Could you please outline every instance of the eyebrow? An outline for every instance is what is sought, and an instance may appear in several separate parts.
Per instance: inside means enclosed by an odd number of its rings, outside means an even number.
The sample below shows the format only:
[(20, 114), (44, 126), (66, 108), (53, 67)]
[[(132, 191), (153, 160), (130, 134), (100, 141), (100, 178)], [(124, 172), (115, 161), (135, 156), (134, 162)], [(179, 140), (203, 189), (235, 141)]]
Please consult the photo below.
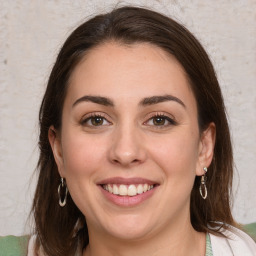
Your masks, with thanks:
[(174, 101), (178, 103), (184, 107), (185, 109), (186, 107), (186, 106), (183, 102), (183, 101), (176, 97), (171, 95), (164, 95), (162, 96), (155, 96), (144, 98), (139, 104), (143, 106), (150, 105), (152, 105), (164, 102), (170, 101)]
[(114, 105), (113, 101), (108, 98), (100, 96), (91, 96), (85, 95), (87, 96), (84, 96), (78, 99), (73, 103), (72, 107), (76, 106), (77, 104), (85, 101), (86, 102), (91, 102), (106, 106), (110, 106), (113, 107)]
[[(178, 98), (174, 96), (170, 95), (163, 95), (161, 96), (157, 96), (147, 97), (141, 100), (139, 104), (139, 105), (143, 106), (152, 105), (164, 102), (171, 101), (177, 102), (185, 108), (186, 108), (185, 104)], [(86, 95), (78, 99), (73, 103), (72, 107), (73, 107), (82, 102), (91, 102), (102, 105), (114, 107), (114, 104), (112, 100), (108, 98), (100, 96), (94, 96)]]

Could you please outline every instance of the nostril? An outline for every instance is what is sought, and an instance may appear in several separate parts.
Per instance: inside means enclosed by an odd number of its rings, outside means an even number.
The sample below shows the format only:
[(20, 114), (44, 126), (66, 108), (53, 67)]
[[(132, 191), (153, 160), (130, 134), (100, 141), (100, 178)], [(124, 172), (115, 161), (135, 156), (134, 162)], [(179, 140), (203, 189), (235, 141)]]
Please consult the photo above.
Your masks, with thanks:
[(141, 162), (139, 159), (135, 159), (130, 161), (126, 159), (126, 161), (123, 159), (118, 160), (120, 159), (112, 159), (112, 161), (114, 164), (129, 165), (137, 164)]
[(133, 144), (129, 141), (122, 139), (124, 140), (118, 140), (114, 142), (110, 149), (108, 154), (108, 158), (113, 164), (126, 166), (139, 164), (145, 161), (146, 157), (145, 149), (140, 145)]

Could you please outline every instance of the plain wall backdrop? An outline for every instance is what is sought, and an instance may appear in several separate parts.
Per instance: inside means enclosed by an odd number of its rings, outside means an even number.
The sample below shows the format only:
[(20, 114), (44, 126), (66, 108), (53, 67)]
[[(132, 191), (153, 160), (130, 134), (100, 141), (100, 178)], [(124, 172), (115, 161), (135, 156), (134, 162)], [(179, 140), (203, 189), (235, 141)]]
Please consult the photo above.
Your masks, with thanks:
[(0, 235), (6, 235), (11, 234), (18, 235), (28, 231), (29, 225), (25, 225), (30, 210), (36, 179), (35, 171), (38, 155), (37, 143), (38, 129), (38, 110), (51, 68), (61, 45), (72, 30), (84, 20), (99, 12), (108, 11), (118, 3), (125, 4), (134, 4), (152, 8), (174, 18), (186, 26), (199, 39), (210, 55), (215, 67), (223, 92), (228, 113), (234, 145), (234, 153), (236, 168), (234, 183), (234, 205), (233, 212), (236, 219), (242, 223), (249, 223), (256, 220), (256, 125), (256, 0), (218, 0), (214, 1), (192, 0), (118, 1), (112, 0), (59, 0), (16, 0), (10, 1), (0, 0)]

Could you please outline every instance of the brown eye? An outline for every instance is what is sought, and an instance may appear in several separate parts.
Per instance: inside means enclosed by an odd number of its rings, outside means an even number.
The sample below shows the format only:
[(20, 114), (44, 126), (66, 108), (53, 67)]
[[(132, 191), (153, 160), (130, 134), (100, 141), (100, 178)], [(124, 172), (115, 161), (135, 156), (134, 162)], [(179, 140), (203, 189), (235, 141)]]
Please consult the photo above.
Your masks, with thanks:
[(99, 116), (94, 116), (96, 117), (91, 117), (91, 122), (93, 126), (99, 126), (103, 124), (104, 120), (104, 118)]
[(158, 117), (154, 117), (153, 120), (153, 124), (157, 126), (165, 125), (166, 121), (167, 121), (165, 117), (157, 116)]
[(106, 118), (100, 115), (95, 115), (88, 117), (81, 121), (81, 125), (89, 127), (95, 127), (106, 126), (111, 124)]
[(153, 116), (144, 123), (145, 125), (160, 128), (166, 128), (173, 125), (177, 125), (176, 121), (168, 116), (166, 115), (160, 115), (156, 114), (158, 115)]

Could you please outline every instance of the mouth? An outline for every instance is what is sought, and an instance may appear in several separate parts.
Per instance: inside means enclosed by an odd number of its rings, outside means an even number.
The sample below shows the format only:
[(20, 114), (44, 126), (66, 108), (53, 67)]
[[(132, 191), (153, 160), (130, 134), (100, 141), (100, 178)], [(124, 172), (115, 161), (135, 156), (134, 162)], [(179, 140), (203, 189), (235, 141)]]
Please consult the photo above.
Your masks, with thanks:
[(112, 194), (120, 196), (127, 196), (131, 197), (145, 193), (148, 191), (152, 190), (156, 185), (152, 185), (145, 183), (143, 184), (128, 184), (130, 185), (122, 184), (105, 184), (101, 185), (103, 189), (107, 191)]
[(154, 181), (142, 178), (130, 178), (115, 177), (107, 179), (101, 181), (97, 184), (101, 189), (106, 199), (119, 206), (130, 207), (135, 206), (145, 201), (151, 197), (155, 192), (160, 184)]

